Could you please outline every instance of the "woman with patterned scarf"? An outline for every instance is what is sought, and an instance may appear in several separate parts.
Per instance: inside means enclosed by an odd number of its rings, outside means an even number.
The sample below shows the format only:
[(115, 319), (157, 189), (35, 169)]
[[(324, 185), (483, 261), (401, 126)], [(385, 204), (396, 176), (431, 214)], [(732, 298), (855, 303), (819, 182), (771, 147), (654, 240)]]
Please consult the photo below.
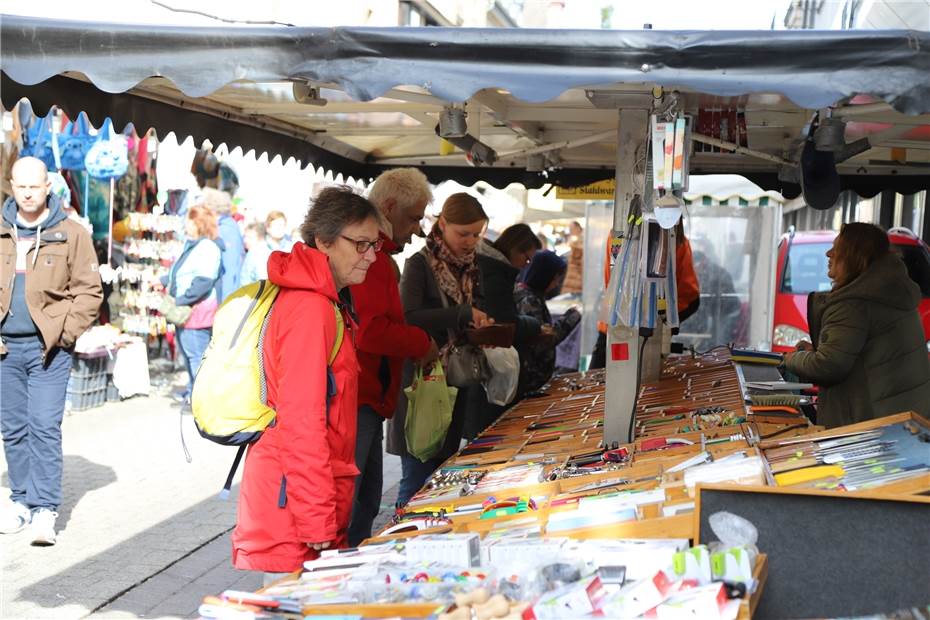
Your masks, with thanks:
[[(407, 322), (425, 330), (441, 347), (441, 359), (451, 345), (450, 334), (458, 338), (467, 327), (482, 327), (493, 322), (476, 306), (482, 292), (476, 257), (476, 250), (488, 223), (488, 218), (478, 200), (466, 193), (457, 193), (446, 199), (439, 218), (428, 237), (424, 249), (407, 260), (400, 285), (401, 296)], [(452, 420), (442, 448), (435, 457), (423, 462), (407, 453), (404, 429), (407, 401), (402, 391), (393, 418), (388, 422), (387, 451), (402, 457), (402, 474), (397, 503), (402, 506), (420, 489), (436, 468), (459, 448), (465, 417), (466, 389), (460, 389), (453, 411)], [(408, 387), (412, 381), (413, 367), (409, 361), (405, 366), (403, 385)]]

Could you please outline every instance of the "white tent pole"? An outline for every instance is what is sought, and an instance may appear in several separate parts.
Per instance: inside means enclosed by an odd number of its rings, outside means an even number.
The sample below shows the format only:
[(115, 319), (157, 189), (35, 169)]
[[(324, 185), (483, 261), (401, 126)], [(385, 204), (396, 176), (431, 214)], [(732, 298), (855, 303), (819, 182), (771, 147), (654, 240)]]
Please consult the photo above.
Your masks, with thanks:
[(109, 266), (111, 263), (113, 240), (112, 236), (113, 234), (113, 213), (115, 184), (115, 180), (112, 176), (110, 179), (109, 206), (108, 211), (108, 233), (107, 262)]
[(781, 165), (794, 166), (794, 163), (779, 157), (744, 147), (737, 144), (708, 136), (696, 132), (691, 134), (692, 140), (721, 148), (756, 158), (772, 162)]
[(559, 150), (566, 150), (610, 139), (616, 134), (616, 130), (612, 129), (606, 131), (573, 140), (569, 140), (520, 150), (507, 152), (498, 154), (498, 160), (507, 159)]
[[(640, 338), (637, 330), (619, 327), (608, 329), (606, 359), (606, 393), (604, 435), (605, 445), (609, 446), (615, 442), (622, 444), (632, 441), (629, 431), (637, 389), (637, 370), (639, 366), (639, 352)], [(648, 121), (648, 111), (643, 109), (621, 109), (619, 113), (619, 126), (617, 131), (616, 182), (614, 205), (614, 230), (625, 230), (636, 188), (644, 185), (643, 173), (636, 172), (637, 152), (645, 153)]]

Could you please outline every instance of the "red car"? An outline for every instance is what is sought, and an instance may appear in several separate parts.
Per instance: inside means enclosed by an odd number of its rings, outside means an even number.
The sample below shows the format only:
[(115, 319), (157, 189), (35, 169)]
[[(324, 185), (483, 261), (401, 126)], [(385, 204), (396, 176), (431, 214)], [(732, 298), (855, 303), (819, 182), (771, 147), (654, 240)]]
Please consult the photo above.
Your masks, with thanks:
[[(772, 351), (785, 352), (793, 350), (800, 340), (810, 340), (807, 316), (807, 297), (810, 292), (829, 291), (832, 285), (827, 275), (827, 258), (825, 254), (831, 247), (837, 231), (813, 231), (809, 232), (791, 232), (783, 236), (778, 246), (773, 338)], [(888, 233), (892, 248), (900, 254), (906, 265), (910, 276), (920, 287), (923, 299), (918, 307), (930, 353), (930, 248), (912, 232), (905, 228), (892, 228)]]

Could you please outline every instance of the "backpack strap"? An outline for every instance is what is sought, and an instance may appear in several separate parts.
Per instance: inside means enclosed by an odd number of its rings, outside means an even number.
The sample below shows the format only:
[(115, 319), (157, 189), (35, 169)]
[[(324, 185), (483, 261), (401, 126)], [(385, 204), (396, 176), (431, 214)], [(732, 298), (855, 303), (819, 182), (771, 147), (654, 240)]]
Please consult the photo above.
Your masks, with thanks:
[(329, 423), (330, 403), (337, 393), (336, 378), (332, 366), (341, 348), (344, 338), (344, 320), (341, 312), (337, 304), (333, 304), (336, 318), (336, 334), (333, 348), (329, 356), (327, 370), (326, 374), (327, 378), (326, 389), (326, 408), (325, 413), (327, 426)]
[(333, 304), (336, 321), (336, 334), (333, 347), (328, 360), (328, 365), (332, 366), (341, 348), (344, 338), (344, 319), (340, 310), (337, 304)]
[(243, 444), (238, 447), (238, 449), (232, 465), (228, 473), (227, 478), (219, 496), (222, 501), (228, 499), (235, 474), (244, 455), (248, 444)]

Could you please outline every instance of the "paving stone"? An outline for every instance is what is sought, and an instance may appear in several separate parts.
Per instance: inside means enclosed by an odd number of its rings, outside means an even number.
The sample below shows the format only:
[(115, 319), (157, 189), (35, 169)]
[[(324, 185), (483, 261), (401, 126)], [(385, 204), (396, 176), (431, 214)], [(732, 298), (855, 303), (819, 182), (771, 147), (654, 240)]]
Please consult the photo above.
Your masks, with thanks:
[[(0, 536), (0, 618), (80, 618), (100, 608), (95, 617), (120, 619), (134, 617), (190, 617), (203, 597), (227, 589), (254, 590), (261, 587), (261, 574), (232, 568), (229, 531), (235, 524), (238, 484), (227, 502), (216, 498), (231, 461), (230, 449), (199, 439), (190, 416), (183, 418), (185, 436), (195, 461), (189, 464), (183, 457), (178, 438), (178, 410), (165, 398), (154, 396), (107, 404), (101, 408), (64, 416), (63, 429), (64, 476), (58, 545), (45, 549), (31, 548), (27, 535)], [(385, 454), (385, 503), (378, 520), (388, 521), (400, 474), (400, 458)], [(6, 473), (6, 463), (0, 450), (0, 473)], [(0, 499), (4, 502), (9, 490), (0, 486)]]

